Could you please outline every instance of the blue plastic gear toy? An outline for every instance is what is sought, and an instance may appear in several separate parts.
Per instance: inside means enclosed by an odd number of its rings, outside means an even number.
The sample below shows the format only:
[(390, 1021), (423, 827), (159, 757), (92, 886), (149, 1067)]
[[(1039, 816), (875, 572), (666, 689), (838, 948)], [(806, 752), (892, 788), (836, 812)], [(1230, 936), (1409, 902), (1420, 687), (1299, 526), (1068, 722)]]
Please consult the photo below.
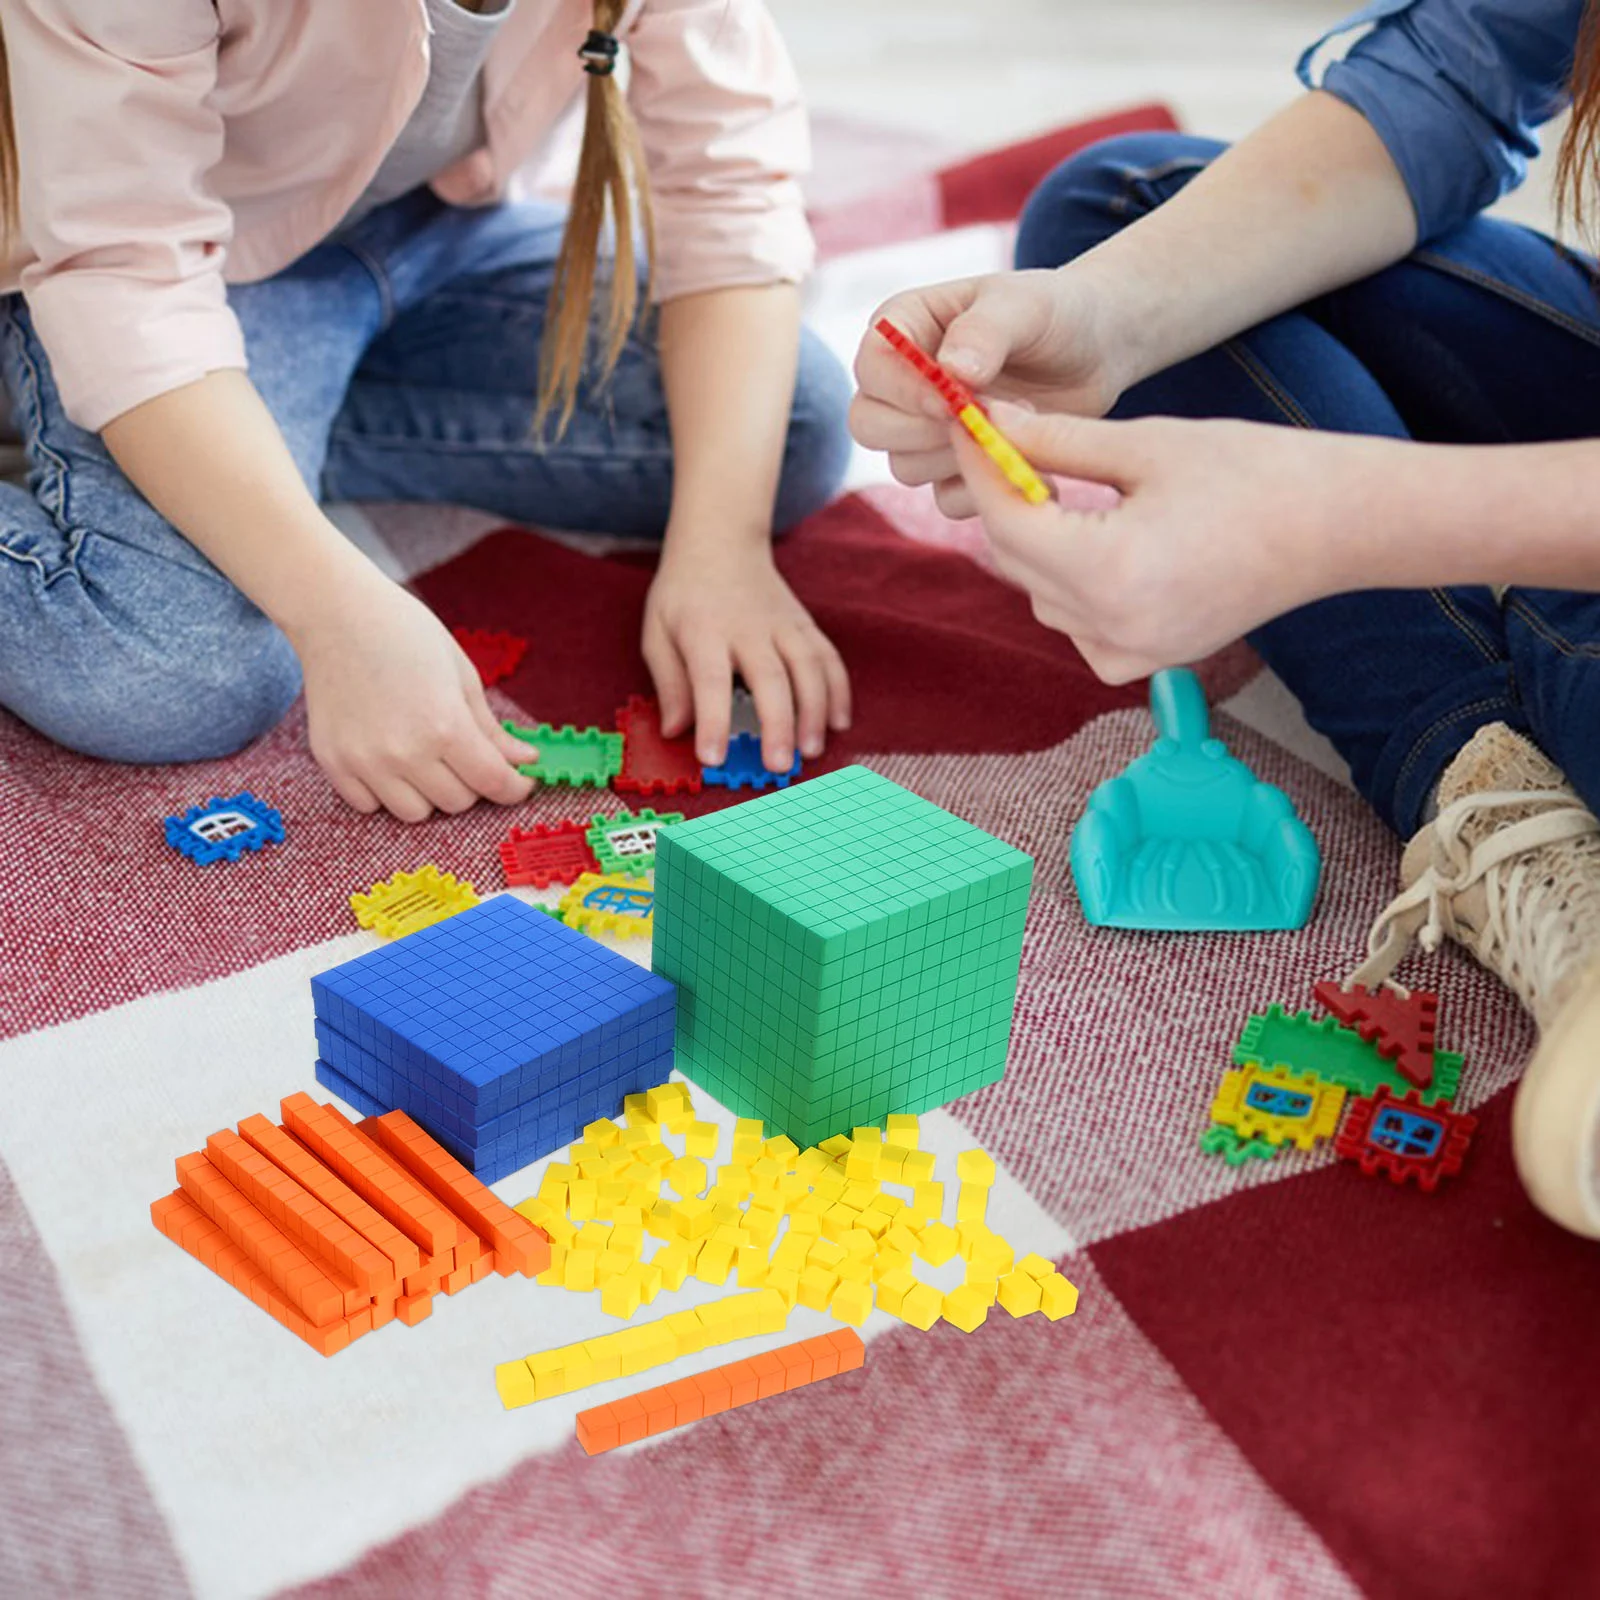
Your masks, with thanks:
[(763, 766), (759, 737), (740, 732), (731, 738), (722, 766), (703, 768), (702, 783), (734, 790), (747, 787), (754, 790), (771, 787), (786, 788), (801, 772), (801, 758), (797, 752), (791, 769), (784, 773), (771, 772)]
[(205, 865), (221, 860), (236, 861), (246, 852), (260, 851), (269, 843), (282, 843), (286, 836), (281, 814), (247, 790), (230, 797), (216, 797), (181, 814), (163, 819), (166, 842), (198, 864)]

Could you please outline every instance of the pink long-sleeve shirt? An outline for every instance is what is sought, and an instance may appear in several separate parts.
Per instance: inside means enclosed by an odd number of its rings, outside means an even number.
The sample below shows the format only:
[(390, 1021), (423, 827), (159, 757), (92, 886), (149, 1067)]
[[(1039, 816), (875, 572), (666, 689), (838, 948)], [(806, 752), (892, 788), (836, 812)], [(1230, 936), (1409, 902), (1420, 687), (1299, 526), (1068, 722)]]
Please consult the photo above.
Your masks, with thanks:
[[(226, 284), (268, 278), (329, 235), (364, 189), (416, 105), (429, 75), (424, 0), (0, 0), (20, 169), (20, 247), (0, 270), (0, 292), (23, 289), (69, 417), (94, 432), (134, 406), (218, 370), (247, 368), (242, 334), (226, 302)], [(722, 287), (799, 280), (811, 266), (812, 246), (796, 179), (809, 162), (808, 128), (793, 68), (761, 0), (631, 0), (619, 29), (632, 60), (628, 94), (646, 150), (659, 236), (652, 295), (659, 301)], [(434, 192), (455, 205), (488, 204), (508, 194), (515, 171), (539, 151), (587, 86), (576, 52), (593, 22), (589, 0), (519, 0), (485, 61), (483, 84), (486, 144), (433, 179)]]

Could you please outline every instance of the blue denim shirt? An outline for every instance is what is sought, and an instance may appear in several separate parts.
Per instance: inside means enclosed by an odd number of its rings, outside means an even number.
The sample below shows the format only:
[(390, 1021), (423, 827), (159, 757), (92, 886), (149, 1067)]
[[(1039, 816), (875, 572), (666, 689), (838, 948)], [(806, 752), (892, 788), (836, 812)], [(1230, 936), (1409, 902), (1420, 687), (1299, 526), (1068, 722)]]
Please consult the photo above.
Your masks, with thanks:
[[(1299, 74), (1308, 86), (1320, 86), (1361, 112), (1373, 125), (1402, 171), (1417, 213), (1421, 239), (1435, 238), (1464, 222), (1520, 183), (1539, 148), (1535, 130), (1565, 107), (1584, 0), (1377, 0), (1316, 43), (1300, 61)], [(1317, 79), (1317, 53), (1332, 39), (1365, 24), (1376, 25)]]

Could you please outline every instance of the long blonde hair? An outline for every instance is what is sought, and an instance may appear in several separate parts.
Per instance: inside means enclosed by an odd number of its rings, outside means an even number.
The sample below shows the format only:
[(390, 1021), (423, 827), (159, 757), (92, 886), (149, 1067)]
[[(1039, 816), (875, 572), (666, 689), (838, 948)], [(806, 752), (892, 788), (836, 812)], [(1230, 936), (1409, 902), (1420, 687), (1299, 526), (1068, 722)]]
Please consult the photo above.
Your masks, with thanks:
[[(540, 360), (535, 428), (541, 431), (554, 411), (559, 435), (570, 421), (589, 359), (590, 319), (596, 305), (602, 235), (609, 215), (615, 239), (614, 262), (604, 288), (599, 371), (602, 383), (612, 374), (639, 313), (639, 266), (635, 232), (643, 233), (647, 264), (654, 252), (653, 222), (645, 162), (637, 126), (613, 74), (588, 74), (585, 127), (571, 209), (556, 267)], [(0, 257), (17, 232), (18, 164), (6, 50), (0, 33)], [(614, 35), (628, 0), (595, 0), (593, 26), (598, 33)]]
[(1600, 172), (1600, 4), (1593, 0), (1586, 5), (1575, 50), (1571, 87), (1573, 113), (1557, 159), (1556, 184), (1560, 222), (1571, 223), (1580, 234), (1589, 232), (1597, 176)]
[[(601, 238), (609, 212), (614, 238), (614, 256), (604, 295), (599, 380), (605, 383), (614, 370), (639, 313), (639, 265), (635, 240), (636, 226), (644, 237), (647, 265), (654, 255), (654, 229), (646, 166), (638, 128), (613, 74), (589, 74), (585, 125), (571, 207), (556, 267), (541, 349), (535, 428), (541, 433), (552, 412), (557, 412), (557, 434), (564, 431), (571, 418), (588, 361), (591, 317), (596, 306)], [(612, 36), (626, 8), (626, 0), (595, 0), (593, 29)]]

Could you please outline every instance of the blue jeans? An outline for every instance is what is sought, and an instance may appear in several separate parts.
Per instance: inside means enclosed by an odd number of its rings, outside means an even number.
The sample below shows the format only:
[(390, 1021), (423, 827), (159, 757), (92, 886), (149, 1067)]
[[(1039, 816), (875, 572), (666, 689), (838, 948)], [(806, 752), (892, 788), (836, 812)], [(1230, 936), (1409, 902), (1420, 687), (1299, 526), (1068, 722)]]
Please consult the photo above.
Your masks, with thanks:
[[(307, 483), (324, 499), (423, 501), (467, 505), (517, 521), (653, 538), (664, 531), (672, 488), (672, 451), (656, 353), (648, 337), (630, 341), (608, 392), (586, 395), (561, 441), (541, 446), (531, 436), (539, 348), (564, 214), (546, 204), (452, 209), (423, 189), (387, 205), (265, 282), (230, 289), (229, 300), (243, 327), (253, 378)], [(0, 483), (0, 704), (62, 745), (111, 760), (146, 762), (197, 760), (232, 752), (274, 725), (299, 692), (299, 666), (284, 636), (136, 491), (99, 440), (64, 416), (46, 356), (20, 296), (0, 298), (0, 372), (31, 464), (27, 490)], [(805, 336), (774, 520), (781, 529), (825, 505), (840, 485), (848, 457), (848, 377), (821, 343)]]
[[(1594, 265), (1531, 231), (1481, 217), (1384, 272), (1271, 321), (1131, 389), (1113, 414), (1243, 418), (1265, 423), (1464, 444), (1547, 441), (1600, 436), (1600, 290)], [(1514, 588), (1500, 601), (1486, 588), (1358, 592), (1314, 603), (1256, 630), (1250, 640), (1350, 764), (1358, 789), (1402, 836), (1415, 831), (1442, 770), (1480, 726), (1502, 720), (1532, 738), (1561, 766), (1592, 809), (1600, 810), (1600, 595)], [(1107, 141), (1065, 162), (1035, 191), (1021, 220), (1017, 266), (1048, 268), (1071, 260), (1170, 198), (1224, 149), (1218, 143), (1172, 134), (1139, 134)]]

